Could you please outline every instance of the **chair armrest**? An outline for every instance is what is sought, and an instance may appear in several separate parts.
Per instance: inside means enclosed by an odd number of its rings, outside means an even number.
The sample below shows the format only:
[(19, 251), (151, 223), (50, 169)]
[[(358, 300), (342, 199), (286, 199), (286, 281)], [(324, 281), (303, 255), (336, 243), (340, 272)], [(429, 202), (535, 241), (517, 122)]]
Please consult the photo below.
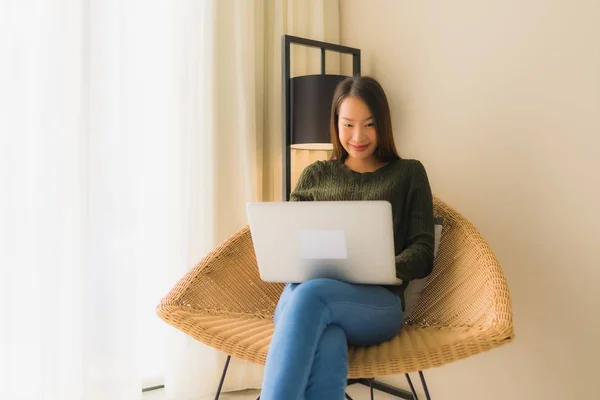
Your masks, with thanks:
[(436, 258), (434, 268), (416, 308), (407, 323), (424, 326), (471, 327), (495, 331), (499, 336), (513, 337), (513, 323), (510, 297), (506, 280), (497, 259), (486, 241), (471, 223), (439, 199), (435, 199), (435, 213), (444, 217), (444, 226), (439, 251)]
[(257, 316), (261, 318), (271, 318), (284, 285), (267, 283), (261, 280), (257, 268), (256, 258), (249, 228), (246, 226), (223, 242), (215, 249), (208, 254), (185, 275), (162, 300), (157, 309), (159, 315), (169, 307), (181, 307), (192, 309), (197, 313), (208, 315), (248, 316)]

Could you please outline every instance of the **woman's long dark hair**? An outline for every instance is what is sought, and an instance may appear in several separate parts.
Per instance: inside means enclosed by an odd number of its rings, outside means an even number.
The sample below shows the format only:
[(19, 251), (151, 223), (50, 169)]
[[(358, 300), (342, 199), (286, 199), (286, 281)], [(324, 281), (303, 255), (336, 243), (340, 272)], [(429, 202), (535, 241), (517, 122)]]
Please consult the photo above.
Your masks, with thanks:
[(345, 160), (349, 155), (340, 142), (338, 129), (339, 109), (344, 99), (349, 96), (353, 96), (362, 99), (368, 107), (373, 116), (378, 139), (378, 146), (374, 153), (381, 161), (390, 162), (399, 158), (395, 145), (393, 135), (390, 111), (386, 95), (381, 85), (373, 78), (365, 76), (354, 76), (341, 81), (337, 86), (333, 98), (331, 111), (330, 126), (331, 140), (333, 147), (332, 160)]

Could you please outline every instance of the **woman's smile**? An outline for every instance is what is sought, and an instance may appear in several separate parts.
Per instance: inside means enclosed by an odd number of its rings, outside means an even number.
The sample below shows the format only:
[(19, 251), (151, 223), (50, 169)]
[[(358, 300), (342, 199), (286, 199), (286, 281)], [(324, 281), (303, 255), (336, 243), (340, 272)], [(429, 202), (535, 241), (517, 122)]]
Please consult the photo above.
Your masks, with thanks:
[(355, 145), (351, 144), (350, 146), (351, 146), (353, 150), (358, 152), (366, 150), (369, 146), (368, 144), (362, 145)]

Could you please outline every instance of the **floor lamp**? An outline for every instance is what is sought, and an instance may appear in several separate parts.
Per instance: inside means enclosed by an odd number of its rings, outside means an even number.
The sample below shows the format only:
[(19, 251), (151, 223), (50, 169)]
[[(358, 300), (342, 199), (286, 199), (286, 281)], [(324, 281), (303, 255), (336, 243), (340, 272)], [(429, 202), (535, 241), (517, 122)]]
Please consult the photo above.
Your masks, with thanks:
[[(331, 106), (334, 91), (338, 83), (348, 77), (343, 75), (326, 74), (326, 52), (331, 51), (343, 54), (351, 54), (353, 62), (353, 75), (360, 75), (360, 49), (288, 35), (283, 35), (283, 42), (283, 142), (283, 183), (283, 200), (287, 201), (294, 186), (303, 168), (317, 160), (329, 158), (332, 148), (330, 137), (329, 125)], [(321, 69), (320, 74), (305, 75), (291, 78), (291, 45), (296, 45), (321, 49)]]

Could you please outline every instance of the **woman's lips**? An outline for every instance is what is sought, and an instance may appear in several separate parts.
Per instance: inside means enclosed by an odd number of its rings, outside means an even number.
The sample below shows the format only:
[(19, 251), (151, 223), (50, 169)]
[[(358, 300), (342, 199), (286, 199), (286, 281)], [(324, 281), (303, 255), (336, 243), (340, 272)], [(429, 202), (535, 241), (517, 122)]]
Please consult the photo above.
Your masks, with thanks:
[(368, 148), (368, 145), (357, 146), (355, 145), (349, 145), (351, 146), (353, 150), (358, 151), (358, 152), (363, 151)]

